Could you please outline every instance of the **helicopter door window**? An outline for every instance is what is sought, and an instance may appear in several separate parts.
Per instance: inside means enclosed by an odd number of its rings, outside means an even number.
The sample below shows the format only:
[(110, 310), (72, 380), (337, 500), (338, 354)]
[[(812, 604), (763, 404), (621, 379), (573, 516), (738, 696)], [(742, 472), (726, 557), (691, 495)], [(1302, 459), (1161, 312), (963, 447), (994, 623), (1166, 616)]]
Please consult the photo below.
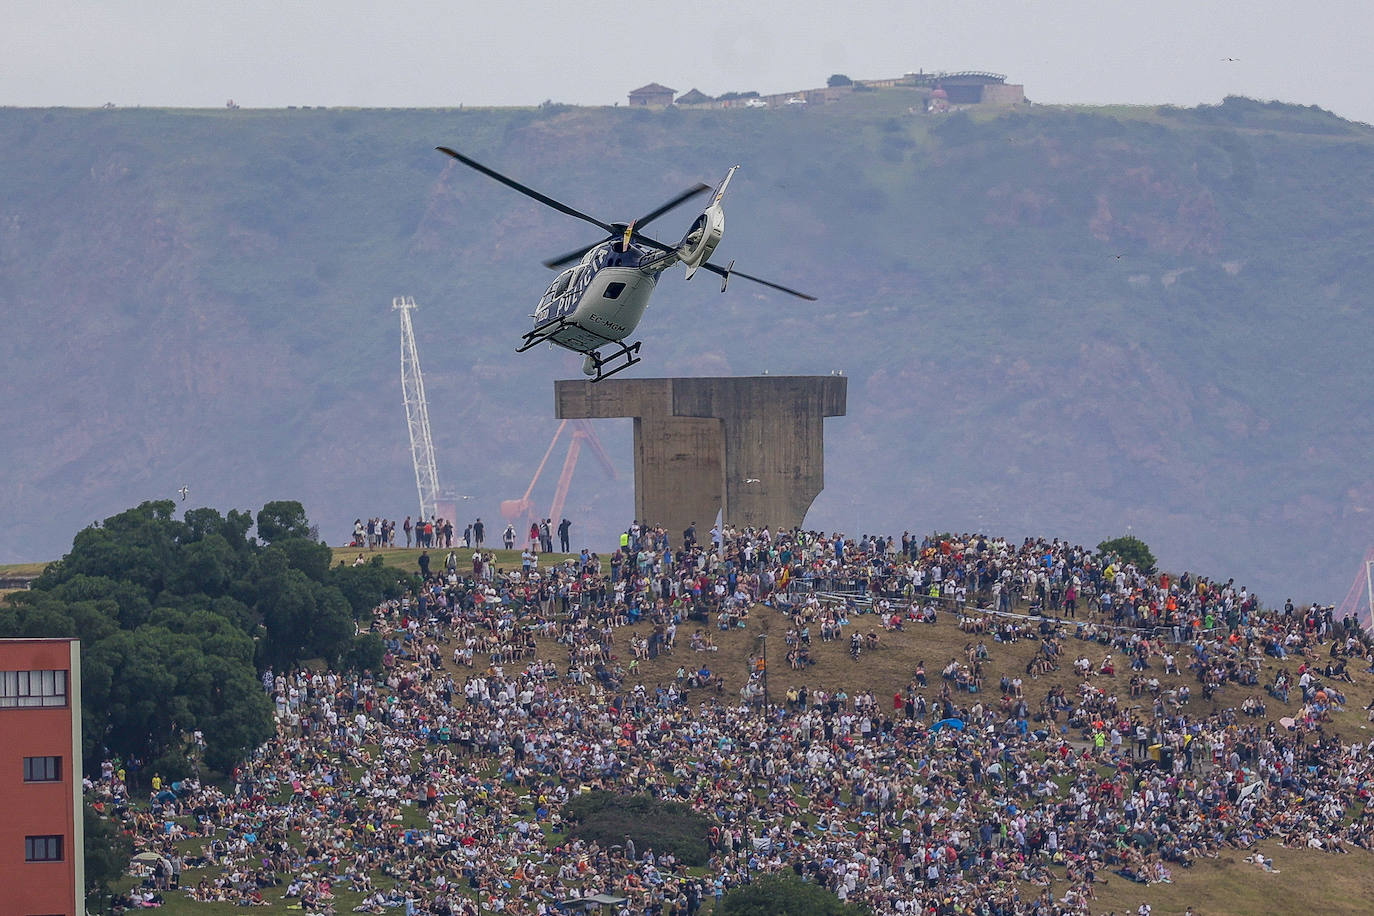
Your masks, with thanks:
[(623, 291), (626, 284), (623, 282), (613, 282), (608, 284), (603, 294), (603, 298), (610, 300), (617, 299)]

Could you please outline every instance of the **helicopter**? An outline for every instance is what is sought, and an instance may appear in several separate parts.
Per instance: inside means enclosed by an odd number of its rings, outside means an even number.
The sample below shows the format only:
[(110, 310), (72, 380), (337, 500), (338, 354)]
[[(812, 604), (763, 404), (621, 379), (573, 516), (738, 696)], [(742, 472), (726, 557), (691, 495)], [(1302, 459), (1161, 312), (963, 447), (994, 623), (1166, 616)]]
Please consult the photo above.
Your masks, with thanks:
[[(436, 149), (465, 165), (553, 209), (596, 226), (608, 235), (603, 239), (543, 262), (546, 267), (562, 270), (541, 297), (532, 316), (534, 327), (523, 335), (519, 353), (545, 342), (584, 354), (583, 373), (597, 383), (641, 361), (639, 341), (628, 343), (624, 340), (635, 331), (661, 274), (679, 262), (685, 265), (688, 280), (700, 269), (722, 277), (721, 292), (735, 276), (812, 302), (816, 297), (734, 269), (734, 260), (723, 268), (708, 261), (724, 234), (724, 215), (721, 202), (738, 166), (731, 167), (714, 191), (706, 184), (695, 185), (630, 223), (607, 223), (510, 178), (450, 148), (441, 146)], [(675, 246), (645, 235), (641, 229), (657, 218), (705, 192), (712, 192), (708, 203)], [(615, 348), (604, 357), (601, 348)]]

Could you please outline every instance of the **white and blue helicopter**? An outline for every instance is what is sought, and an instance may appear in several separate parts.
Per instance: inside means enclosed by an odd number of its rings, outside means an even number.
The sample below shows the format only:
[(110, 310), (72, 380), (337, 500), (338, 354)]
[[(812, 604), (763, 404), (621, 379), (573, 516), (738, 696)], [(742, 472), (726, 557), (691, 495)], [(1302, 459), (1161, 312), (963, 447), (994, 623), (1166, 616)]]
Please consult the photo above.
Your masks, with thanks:
[[(595, 383), (639, 362), (640, 342), (624, 342), (637, 327), (660, 275), (675, 264), (684, 263), (688, 280), (700, 269), (722, 276), (722, 293), (732, 277), (739, 277), (813, 302), (815, 297), (733, 269), (734, 262), (723, 268), (708, 261), (724, 234), (724, 214), (720, 203), (738, 166), (732, 167), (711, 196), (710, 202), (675, 246), (644, 235), (640, 229), (660, 216), (712, 188), (700, 183), (630, 223), (607, 223), (541, 193), (444, 146), (436, 148), (461, 163), (549, 207), (592, 224), (608, 233), (605, 239), (544, 262), (545, 266), (556, 269), (578, 262), (559, 273), (540, 300), (533, 316), (533, 329), (525, 333), (517, 352), (523, 352), (540, 343), (548, 342), (585, 355), (583, 370)], [(613, 346), (615, 350), (604, 357), (600, 348)]]

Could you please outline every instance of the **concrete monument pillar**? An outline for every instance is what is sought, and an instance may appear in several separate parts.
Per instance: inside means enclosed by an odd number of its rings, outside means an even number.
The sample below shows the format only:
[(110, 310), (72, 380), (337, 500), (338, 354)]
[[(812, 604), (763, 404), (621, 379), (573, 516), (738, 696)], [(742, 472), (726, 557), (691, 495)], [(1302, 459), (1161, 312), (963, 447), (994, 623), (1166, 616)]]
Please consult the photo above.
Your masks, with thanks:
[(686, 526), (695, 523), (703, 540), (719, 510), (727, 524), (789, 528), (801, 525), (809, 508), (823, 487), (823, 418), (846, 415), (847, 378), (840, 376), (768, 376), (743, 378), (611, 379), (596, 383), (580, 380), (560, 380), (554, 383), (557, 419), (634, 417), (635, 513), (640, 522), (665, 525), (675, 544)]

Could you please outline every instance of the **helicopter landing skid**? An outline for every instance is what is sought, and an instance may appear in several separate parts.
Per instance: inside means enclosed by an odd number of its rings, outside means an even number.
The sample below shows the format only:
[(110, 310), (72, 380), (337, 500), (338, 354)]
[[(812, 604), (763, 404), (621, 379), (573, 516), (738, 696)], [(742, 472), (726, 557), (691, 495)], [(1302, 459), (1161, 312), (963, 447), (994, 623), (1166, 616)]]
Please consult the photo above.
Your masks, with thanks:
[(569, 326), (577, 327), (563, 318), (558, 318), (556, 323), (539, 328), (526, 333), (522, 337), (522, 343), (515, 352), (519, 353), (524, 352), (538, 344), (549, 340), (560, 331)]
[[(590, 381), (594, 383), (610, 377), (643, 360), (637, 355), (641, 345), (640, 341), (629, 344), (621, 343), (618, 350), (609, 357), (602, 358), (598, 352), (587, 353), (587, 360), (594, 376)], [(620, 363), (607, 371), (606, 365), (618, 362)]]

